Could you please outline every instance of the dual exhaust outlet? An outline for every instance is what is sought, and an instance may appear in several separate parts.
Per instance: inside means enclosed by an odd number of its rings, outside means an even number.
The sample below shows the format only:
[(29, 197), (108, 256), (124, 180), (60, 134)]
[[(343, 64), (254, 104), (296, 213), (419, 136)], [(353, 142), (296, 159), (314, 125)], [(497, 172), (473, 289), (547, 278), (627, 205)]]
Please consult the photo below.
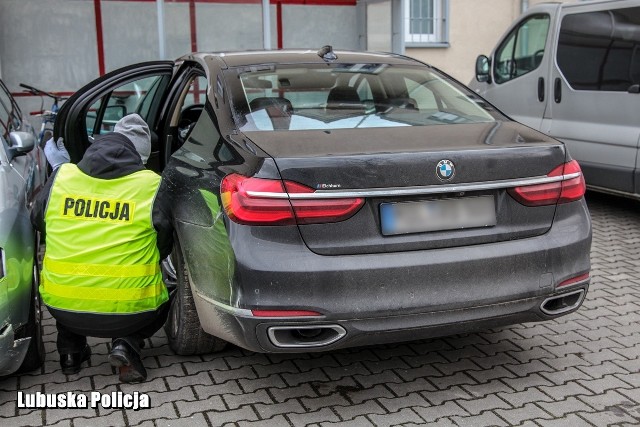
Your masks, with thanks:
[(557, 315), (571, 311), (580, 306), (585, 296), (585, 289), (579, 289), (574, 291), (561, 294), (550, 297), (544, 300), (540, 307), (542, 312), (548, 315)]
[[(275, 326), (268, 327), (267, 333), (270, 340), (274, 346), (282, 348), (304, 348), (328, 346), (340, 340), (346, 336), (347, 332), (343, 327), (335, 324), (324, 324), (320, 325)], [(575, 309), (580, 306), (585, 296), (585, 289), (577, 289), (577, 290), (560, 294), (547, 298), (541, 303), (540, 308), (543, 313), (553, 316), (565, 313)]]
[(288, 348), (299, 348), (320, 347), (329, 345), (334, 343), (346, 336), (346, 330), (341, 326), (333, 324), (321, 325), (285, 326), (273, 326), (269, 327), (267, 333), (270, 340), (275, 347)]

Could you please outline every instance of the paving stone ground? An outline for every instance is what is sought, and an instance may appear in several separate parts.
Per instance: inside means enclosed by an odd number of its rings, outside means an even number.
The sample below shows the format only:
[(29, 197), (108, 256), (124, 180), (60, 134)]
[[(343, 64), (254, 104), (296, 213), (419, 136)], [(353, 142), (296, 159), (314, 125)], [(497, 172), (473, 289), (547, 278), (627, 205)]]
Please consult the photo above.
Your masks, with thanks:
[[(147, 342), (145, 362), (150, 378), (141, 385), (121, 385), (105, 358), (110, 348), (107, 340), (91, 339), (93, 354), (90, 366), (78, 375), (61, 375), (55, 350), (55, 326), (47, 313), (44, 329), (47, 355), (41, 372), (0, 379), (0, 426), (26, 425), (85, 426), (224, 426), (389, 426), (393, 425), (472, 426), (640, 426), (640, 203), (591, 193), (587, 197), (593, 220), (592, 284), (584, 306), (577, 312), (554, 321), (518, 325), (476, 333), (400, 344), (365, 347), (319, 354), (275, 355), (256, 354), (233, 347), (219, 354), (194, 357), (174, 356), (162, 331)], [(115, 409), (18, 409), (16, 403), (17, 390), (28, 392), (145, 392), (150, 396), (152, 408), (138, 411)]]

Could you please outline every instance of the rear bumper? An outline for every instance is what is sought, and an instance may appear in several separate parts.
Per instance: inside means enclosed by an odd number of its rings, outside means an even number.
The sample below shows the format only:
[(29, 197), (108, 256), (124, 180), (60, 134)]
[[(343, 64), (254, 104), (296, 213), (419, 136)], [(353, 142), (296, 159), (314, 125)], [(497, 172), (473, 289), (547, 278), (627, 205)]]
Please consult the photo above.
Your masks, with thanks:
[[(200, 295), (195, 298), (199, 314), (205, 330), (231, 343), (256, 352), (304, 352), (327, 351), (341, 348), (417, 340), (483, 330), (512, 324), (547, 320), (567, 314), (578, 309), (579, 305), (557, 316), (546, 315), (540, 310), (540, 306), (547, 297), (531, 298), (503, 303), (457, 310), (371, 318), (328, 321), (324, 319), (263, 319), (241, 314), (212, 303)], [(345, 333), (341, 338), (327, 345), (303, 345), (289, 346), (275, 345), (271, 330), (278, 328), (287, 329), (302, 327), (327, 328), (335, 326), (342, 328)], [(588, 289), (588, 282), (566, 291), (584, 290), (585, 294)]]
[[(205, 284), (193, 280), (193, 292), (199, 317), (205, 331), (247, 349), (263, 352), (302, 351), (299, 347), (277, 347), (269, 328), (276, 326), (339, 325), (346, 333), (332, 344), (307, 347), (303, 351), (316, 351), (363, 345), (419, 339), (524, 322), (545, 320), (569, 313), (579, 307), (588, 288), (588, 280), (557, 289), (557, 284), (588, 271), (591, 239), (591, 225), (584, 201), (559, 206), (553, 226), (546, 234), (532, 238), (466, 247), (396, 253), (341, 256), (323, 256), (315, 254), (294, 239), (281, 241), (275, 246), (262, 241), (257, 244), (234, 247), (236, 262), (235, 279), (230, 285), (229, 300), (221, 300), (212, 296)], [(577, 289), (584, 289), (578, 304), (557, 314), (546, 313), (539, 307), (548, 297)], [(260, 318), (252, 316), (251, 309), (264, 310), (308, 310), (320, 312), (323, 316), (304, 318)], [(236, 236), (237, 241), (245, 241), (251, 236)]]

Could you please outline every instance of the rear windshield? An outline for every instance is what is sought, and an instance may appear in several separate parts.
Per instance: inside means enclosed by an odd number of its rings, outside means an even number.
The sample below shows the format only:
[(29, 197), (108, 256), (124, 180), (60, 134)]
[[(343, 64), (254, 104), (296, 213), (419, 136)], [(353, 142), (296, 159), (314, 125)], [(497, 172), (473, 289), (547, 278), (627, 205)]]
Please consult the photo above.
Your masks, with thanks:
[(498, 114), (472, 92), (426, 67), (382, 64), (329, 64), (322, 66), (306, 65), (266, 65), (234, 70), (230, 80), (240, 85), (232, 89), (234, 116), (240, 129), (245, 132), (256, 131), (369, 128), (488, 122), (494, 121)]

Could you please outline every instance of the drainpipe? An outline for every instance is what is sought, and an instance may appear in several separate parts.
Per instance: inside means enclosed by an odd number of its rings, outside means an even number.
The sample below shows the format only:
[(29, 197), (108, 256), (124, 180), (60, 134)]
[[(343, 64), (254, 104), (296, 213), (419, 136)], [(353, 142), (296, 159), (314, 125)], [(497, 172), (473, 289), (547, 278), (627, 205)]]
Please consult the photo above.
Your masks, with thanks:
[(521, 14), (525, 12), (528, 9), (529, 5), (529, 1), (527, 0), (521, 0)]
[(166, 59), (166, 48), (165, 31), (164, 4), (164, 0), (157, 0), (156, 4), (157, 8), (157, 26), (158, 30), (159, 50), (159, 55), (160, 59)]
[(271, 49), (271, 30), (270, 26), (271, 22), (270, 15), (270, 0), (262, 0), (262, 13), (263, 35), (263, 47), (266, 51)]
[(391, 0), (391, 44), (392, 52), (401, 55), (405, 54), (404, 25), (404, 17), (403, 0)]

